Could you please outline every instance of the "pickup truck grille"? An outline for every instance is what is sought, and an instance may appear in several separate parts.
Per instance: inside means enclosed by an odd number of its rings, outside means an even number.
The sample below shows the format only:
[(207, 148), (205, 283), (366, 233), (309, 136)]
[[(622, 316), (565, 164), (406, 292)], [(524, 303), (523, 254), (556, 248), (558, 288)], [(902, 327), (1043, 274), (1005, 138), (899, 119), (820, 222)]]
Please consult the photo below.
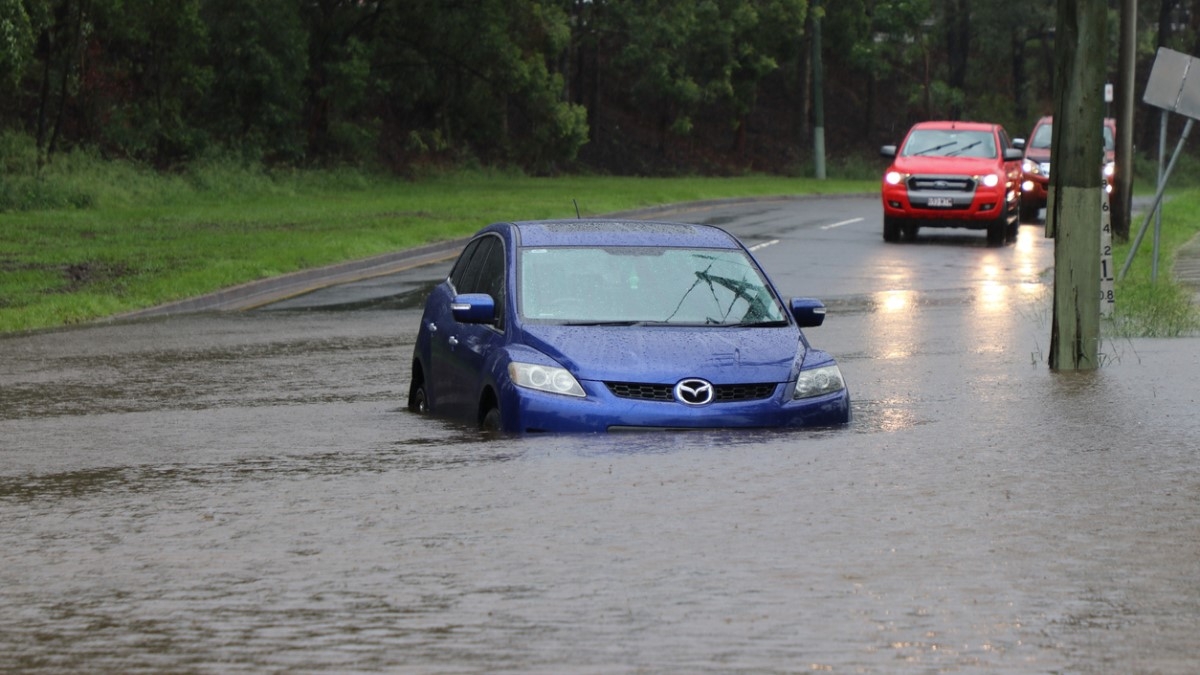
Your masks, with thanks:
[(908, 189), (912, 191), (921, 192), (974, 192), (977, 183), (972, 177), (958, 176), (938, 176), (916, 175), (910, 177), (907, 182)]

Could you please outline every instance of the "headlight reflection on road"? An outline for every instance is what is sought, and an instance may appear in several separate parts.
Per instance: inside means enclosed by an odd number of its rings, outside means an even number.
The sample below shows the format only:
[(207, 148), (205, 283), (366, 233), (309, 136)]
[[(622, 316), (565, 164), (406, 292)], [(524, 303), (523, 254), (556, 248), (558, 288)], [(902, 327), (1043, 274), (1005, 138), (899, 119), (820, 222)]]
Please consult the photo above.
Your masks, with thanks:
[(917, 309), (917, 292), (910, 290), (890, 290), (874, 294), (872, 299), (874, 328), (871, 332), (873, 338), (878, 341), (876, 351), (882, 359), (894, 359), (905, 358), (913, 354), (916, 342), (920, 337), (915, 317)]
[(916, 292), (909, 290), (893, 290), (877, 293), (874, 295), (874, 304), (879, 311), (888, 314), (892, 314), (907, 311), (911, 311), (915, 309), (916, 301)]
[(1006, 310), (1009, 288), (1003, 281), (1002, 276), (1003, 272), (1001, 268), (996, 262), (994, 257), (989, 257), (981, 267), (979, 275), (980, 279), (975, 298), (977, 308), (982, 312), (993, 313)]

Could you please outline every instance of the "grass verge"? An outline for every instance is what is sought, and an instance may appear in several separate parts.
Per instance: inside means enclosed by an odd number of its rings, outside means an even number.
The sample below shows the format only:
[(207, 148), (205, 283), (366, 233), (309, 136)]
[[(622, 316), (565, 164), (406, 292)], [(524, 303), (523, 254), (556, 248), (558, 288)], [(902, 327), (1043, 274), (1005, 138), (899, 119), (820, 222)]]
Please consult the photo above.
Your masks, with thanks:
[[(200, 167), (189, 174), (167, 176), (121, 167), (114, 182), (98, 180), (99, 169), (86, 170), (86, 187), (73, 186), (68, 176), (58, 179), (69, 194), (86, 194), (85, 208), (48, 208), (0, 213), (0, 333), (70, 325), (190, 297), (253, 280), (465, 236), (494, 220), (564, 217), (587, 216), (665, 204), (720, 198), (874, 191), (875, 181), (812, 180), (772, 177), (650, 179), (615, 177), (539, 178), (484, 172), (431, 177), (410, 183), (353, 171), (270, 174), (251, 169)], [(54, 193), (53, 176), (41, 190)]]
[[(1190, 189), (1172, 195), (1163, 208), (1157, 280), (1151, 278), (1154, 259), (1153, 237), (1154, 222), (1145, 234), (1125, 277), (1116, 281), (1116, 304), (1111, 327), (1115, 335), (1122, 337), (1175, 337), (1200, 333), (1200, 308), (1194, 303), (1198, 290), (1180, 283), (1174, 273), (1177, 256), (1186, 251), (1199, 256), (1200, 240), (1193, 241), (1200, 233), (1200, 189)], [(1145, 220), (1145, 214), (1136, 214), (1131, 225), (1130, 241), (1114, 247), (1114, 259), (1118, 272), (1124, 267), (1131, 248)]]

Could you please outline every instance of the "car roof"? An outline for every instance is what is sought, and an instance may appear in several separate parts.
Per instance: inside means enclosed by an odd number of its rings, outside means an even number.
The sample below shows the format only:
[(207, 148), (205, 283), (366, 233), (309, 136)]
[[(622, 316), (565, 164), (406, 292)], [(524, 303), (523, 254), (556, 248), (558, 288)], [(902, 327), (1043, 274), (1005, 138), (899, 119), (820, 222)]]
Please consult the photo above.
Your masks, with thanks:
[[(1053, 116), (1047, 115), (1042, 117), (1035, 123), (1034, 127), (1044, 124), (1053, 124)], [(1104, 125), (1115, 128), (1116, 124), (1116, 119), (1112, 117), (1104, 117)]]
[(518, 244), (525, 247), (556, 246), (655, 246), (717, 248), (731, 249), (740, 247), (736, 239), (723, 229), (713, 226), (673, 222), (605, 219), (578, 219), (572, 220), (521, 221), (508, 224), (518, 233)]
[(998, 125), (991, 123), (974, 122), (964, 121), (948, 121), (931, 121), (921, 122), (914, 125), (913, 129), (959, 130), (976, 131), (993, 131)]

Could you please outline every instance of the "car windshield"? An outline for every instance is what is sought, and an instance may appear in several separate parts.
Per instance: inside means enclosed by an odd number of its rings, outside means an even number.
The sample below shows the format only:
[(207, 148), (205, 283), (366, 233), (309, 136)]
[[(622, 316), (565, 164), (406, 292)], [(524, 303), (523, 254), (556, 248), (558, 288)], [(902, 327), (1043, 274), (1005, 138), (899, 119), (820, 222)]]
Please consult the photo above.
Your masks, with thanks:
[[(1052, 141), (1052, 132), (1053, 126), (1051, 122), (1039, 125), (1028, 147), (1040, 149), (1050, 150)], [(1115, 150), (1115, 140), (1113, 129), (1107, 125), (1103, 125), (1103, 136), (1104, 148), (1106, 152), (1111, 152)]]
[(1052, 124), (1046, 123), (1038, 126), (1028, 147), (1040, 149), (1050, 149), (1052, 141)]
[(992, 133), (988, 131), (977, 131), (918, 129), (911, 132), (901, 152), (902, 156), (962, 157), (990, 158), (997, 158), (995, 143)]
[(552, 247), (522, 249), (519, 254), (518, 306), (523, 318), (575, 324), (773, 325), (787, 324), (782, 308), (752, 260), (741, 250), (691, 249), (636, 247)]

